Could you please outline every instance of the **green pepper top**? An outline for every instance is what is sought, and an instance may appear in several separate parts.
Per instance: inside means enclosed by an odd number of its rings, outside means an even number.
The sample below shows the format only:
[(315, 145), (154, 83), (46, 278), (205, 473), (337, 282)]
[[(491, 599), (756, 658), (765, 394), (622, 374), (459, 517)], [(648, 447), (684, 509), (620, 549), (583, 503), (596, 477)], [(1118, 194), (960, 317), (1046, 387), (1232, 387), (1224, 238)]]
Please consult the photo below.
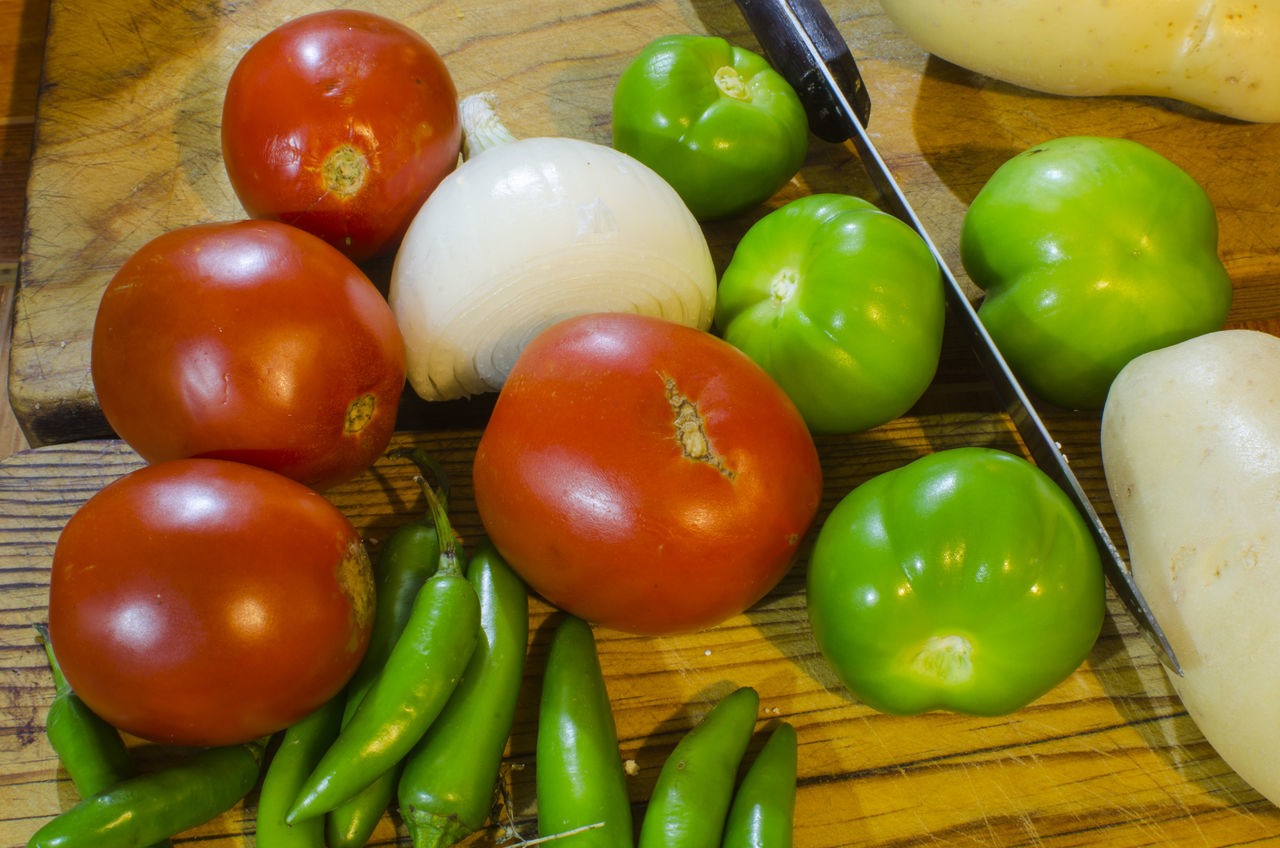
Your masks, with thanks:
[(619, 76), (613, 103), (613, 146), (649, 166), (672, 185), (699, 220), (733, 216), (770, 197), (797, 173), (807, 153), (808, 125), (803, 106), (790, 84), (759, 55), (713, 36), (669, 35), (650, 42)]
[(1068, 137), (1045, 142), (1017, 155), (1000, 167), (975, 197), (964, 219), (960, 243), (963, 266), (974, 283), (987, 292), (978, 314), (1012, 368), (1033, 392), (1062, 407), (1083, 409), (1100, 408), (1115, 374), (1134, 356), (1223, 327), (1232, 298), (1232, 284), (1217, 252), (1218, 226), (1214, 207), (1203, 188), (1176, 164), (1137, 142), (1118, 138)]

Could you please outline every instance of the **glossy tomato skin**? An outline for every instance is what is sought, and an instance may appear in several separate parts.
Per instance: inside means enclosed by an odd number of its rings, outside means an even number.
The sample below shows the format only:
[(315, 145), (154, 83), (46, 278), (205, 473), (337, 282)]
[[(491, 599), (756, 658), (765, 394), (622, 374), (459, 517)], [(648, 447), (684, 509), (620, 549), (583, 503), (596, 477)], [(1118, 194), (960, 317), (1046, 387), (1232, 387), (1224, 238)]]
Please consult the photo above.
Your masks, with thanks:
[(149, 462), (200, 456), (238, 460), (265, 467), (322, 490), (362, 472), (381, 454), (390, 439), (405, 379), (405, 347), (394, 318), (383, 296), (357, 266), (330, 245), (296, 228), (268, 220), (193, 225), (163, 234), (140, 248), (118, 271), (106, 289), (97, 312), (92, 344), (92, 377), (102, 411), (115, 432)]
[(371, 626), (374, 588), (369, 560), (351, 523), (321, 495), (280, 475), (240, 463), (216, 460), (183, 460), (143, 467), (105, 486), (74, 514), (59, 537), (50, 573), (49, 626), (53, 647), (70, 685), (93, 710), (116, 727), (149, 740), (178, 745), (223, 745), (256, 738), (283, 728), (320, 706), (343, 687), (363, 655)]
[(457, 162), (461, 135), (455, 86), (441, 57), (420, 34), (400, 23), (375, 14), (352, 10), (328, 10), (299, 17), (266, 34), (243, 55), (229, 81), (222, 112), (222, 149), (229, 180), (250, 216), (285, 221), (317, 234), (359, 262), (394, 249), (421, 203)]
[(667, 634), (705, 629), (747, 609), (774, 587), (786, 572), (816, 514), (823, 481), (817, 451), (799, 412), (778, 386), (743, 353), (710, 334), (660, 319), (628, 314), (598, 314), (563, 320), (538, 335), (524, 350), (501, 391), (477, 449), (473, 472), (476, 503), (485, 528), (502, 554), (534, 590), (556, 606), (598, 624), (637, 634)]

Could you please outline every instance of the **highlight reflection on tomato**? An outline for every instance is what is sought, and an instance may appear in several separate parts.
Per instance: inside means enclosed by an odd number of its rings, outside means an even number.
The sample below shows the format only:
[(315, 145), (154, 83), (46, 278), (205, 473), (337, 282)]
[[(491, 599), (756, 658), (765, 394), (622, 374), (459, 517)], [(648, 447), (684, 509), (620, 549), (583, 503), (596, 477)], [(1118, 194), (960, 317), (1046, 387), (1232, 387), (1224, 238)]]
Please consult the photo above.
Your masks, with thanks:
[(71, 686), (89, 707), (114, 726), (147, 739), (178, 745), (217, 745), (249, 740), (281, 729), (315, 709), (342, 689), (363, 656), (371, 627), (374, 591), (371, 565), (354, 527), (324, 496), (282, 476), (240, 463), (215, 460), (185, 460), (146, 466), (105, 486), (72, 516), (58, 539), (50, 577), (49, 624), (52, 646)]
[(400, 23), (372, 13), (341, 9), (312, 13), (287, 22), (258, 40), (242, 57), (228, 82), (222, 113), (222, 152), (230, 182), (249, 216), (284, 221), (318, 235), (358, 262), (395, 249), (421, 203), (457, 162), (461, 135), (455, 86), (441, 57), (420, 34)]
[(405, 380), (405, 347), (389, 305), (374, 285), (347, 257), (315, 236), (275, 221), (249, 221), (190, 226), (165, 233), (143, 246), (118, 270), (102, 297), (93, 331), (91, 373), (102, 412), (116, 433), (149, 462), (199, 456), (237, 460), (268, 468), (317, 488), (326, 488), (361, 473), (383, 452), (391, 436)]
[(771, 590), (788, 570), (815, 515), (823, 484), (817, 451), (799, 412), (773, 380), (743, 353), (711, 334), (659, 319), (630, 314), (601, 314), (563, 320), (541, 333), (524, 350), (501, 391), (478, 447), (473, 473), (476, 504), (487, 533), (510, 564), (544, 599), (582, 618), (623, 631), (650, 634), (685, 632), (709, 627), (746, 610)]

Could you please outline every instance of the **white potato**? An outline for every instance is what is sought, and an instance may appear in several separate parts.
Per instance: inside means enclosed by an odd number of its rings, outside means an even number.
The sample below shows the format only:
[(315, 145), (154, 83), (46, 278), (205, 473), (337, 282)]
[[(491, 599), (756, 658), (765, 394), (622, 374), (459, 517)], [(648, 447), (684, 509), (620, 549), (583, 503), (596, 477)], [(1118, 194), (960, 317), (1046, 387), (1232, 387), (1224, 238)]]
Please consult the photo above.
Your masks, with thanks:
[(1178, 656), (1185, 676), (1170, 678), (1189, 713), (1209, 743), (1240, 776), (1273, 802), (1280, 801), (1280, 568), (1280, 338), (1254, 331), (1227, 329), (1137, 357), (1122, 370), (1112, 386), (1103, 412), (1101, 443), (1106, 478), (1127, 544), (1134, 578)]
[(1026, 88), (1065, 95), (1150, 95), (1179, 99), (1225, 115), (1256, 122), (1280, 122), (1280, 0), (982, 0), (881, 0), (884, 9), (901, 30), (924, 49), (959, 66)]

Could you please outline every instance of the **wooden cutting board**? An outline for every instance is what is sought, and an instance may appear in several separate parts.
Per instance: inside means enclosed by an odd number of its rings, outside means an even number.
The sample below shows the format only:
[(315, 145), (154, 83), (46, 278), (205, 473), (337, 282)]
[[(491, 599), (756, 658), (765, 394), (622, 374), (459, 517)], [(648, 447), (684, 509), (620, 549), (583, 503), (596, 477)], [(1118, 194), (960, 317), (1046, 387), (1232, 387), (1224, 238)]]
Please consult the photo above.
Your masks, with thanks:
[[(882, 715), (851, 700), (823, 661), (807, 626), (801, 562), (759, 606), (703, 634), (670, 638), (638, 638), (598, 629), (599, 650), (618, 727), (622, 756), (636, 765), (627, 782), (637, 818), (675, 741), (719, 698), (740, 685), (755, 686), (761, 698), (758, 732), (749, 757), (778, 720), (794, 724), (800, 743), (795, 839), (796, 848), (842, 848), (846, 846), (1212, 846), (1280, 844), (1280, 812), (1240, 781), (1203, 740), (1173, 692), (1154, 656), (1113, 594), (1101, 636), (1083, 666), (1050, 693), (1011, 716), (987, 719), (941, 713), (905, 718)], [(42, 727), (53, 689), (31, 623), (44, 619), (50, 558), (60, 527), (79, 505), (108, 481), (141, 465), (118, 441), (86, 441), (29, 451), (0, 464), (0, 703), (0, 847), (19, 847), (40, 824), (75, 801), (74, 791), (46, 741)], [(967, 414), (906, 418), (856, 437), (820, 440), (826, 486), (819, 521), (845, 492), (868, 477), (934, 450), (975, 444), (1019, 451), (1011, 425), (1002, 415)], [(505, 763), (502, 785), (510, 803), (496, 825), (473, 837), (468, 846), (510, 845), (501, 821), (526, 839), (536, 835), (534, 779), (537, 701), (553, 613), (535, 599), (524, 685)], [(374, 549), (397, 526), (422, 510), (407, 464), (382, 461), (371, 473), (332, 492), (332, 499), (361, 529)], [(460, 431), (444, 435), (399, 436), (397, 443), (422, 445), (441, 460), (451, 477), (454, 522), (465, 538), (481, 532), (468, 473), (479, 433)], [(1051, 419), (1089, 493), (1105, 505), (1103, 475), (1090, 449), (1096, 441), (1096, 420), (1072, 417)], [(252, 845), (253, 794), (246, 803), (186, 835), (211, 848)], [(410, 845), (403, 828), (386, 816), (372, 845)], [(132, 741), (143, 764), (162, 762), (167, 753)]]
[[(324, 7), (313, 0), (53, 0), (30, 183), (25, 245), (13, 333), (10, 390), (14, 411), (32, 446), (109, 434), (95, 403), (88, 367), (93, 318), (102, 289), (123, 260), (149, 239), (181, 224), (244, 217), (222, 170), (218, 138), (222, 92), (235, 63), (250, 44), (286, 18)], [(1115, 135), (1139, 140), (1176, 161), (1204, 185), (1219, 209), (1222, 254), (1238, 290), (1230, 323), (1256, 325), (1280, 315), (1280, 127), (1228, 121), (1175, 103), (1136, 98), (1071, 99), (1033, 94), (971, 74), (926, 55), (897, 31), (874, 0), (831, 0), (828, 5), (861, 68), (874, 104), (869, 131), (956, 274), (959, 224), (967, 204), (999, 163), (1049, 137), (1074, 134)], [(493, 91), (510, 129), (518, 135), (568, 135), (608, 144), (613, 81), (636, 52), (654, 36), (676, 32), (713, 33), (753, 48), (757, 44), (731, 0), (648, 0), (644, 2), (533, 0), (439, 0), (425, 4), (396, 0), (353, 0), (349, 5), (397, 17), (421, 31), (443, 55), (462, 94)], [(851, 147), (815, 141), (803, 172), (772, 206), (806, 192), (833, 191), (876, 197)], [(404, 427), (431, 428), (481, 421), (484, 414), (466, 403), (431, 407), (407, 403)], [(953, 343), (935, 394), (944, 408), (968, 402), (975, 372), (953, 363), (965, 353)], [(725, 265), (738, 238), (758, 214), (706, 228), (718, 267)], [(386, 262), (370, 274), (385, 280)]]

